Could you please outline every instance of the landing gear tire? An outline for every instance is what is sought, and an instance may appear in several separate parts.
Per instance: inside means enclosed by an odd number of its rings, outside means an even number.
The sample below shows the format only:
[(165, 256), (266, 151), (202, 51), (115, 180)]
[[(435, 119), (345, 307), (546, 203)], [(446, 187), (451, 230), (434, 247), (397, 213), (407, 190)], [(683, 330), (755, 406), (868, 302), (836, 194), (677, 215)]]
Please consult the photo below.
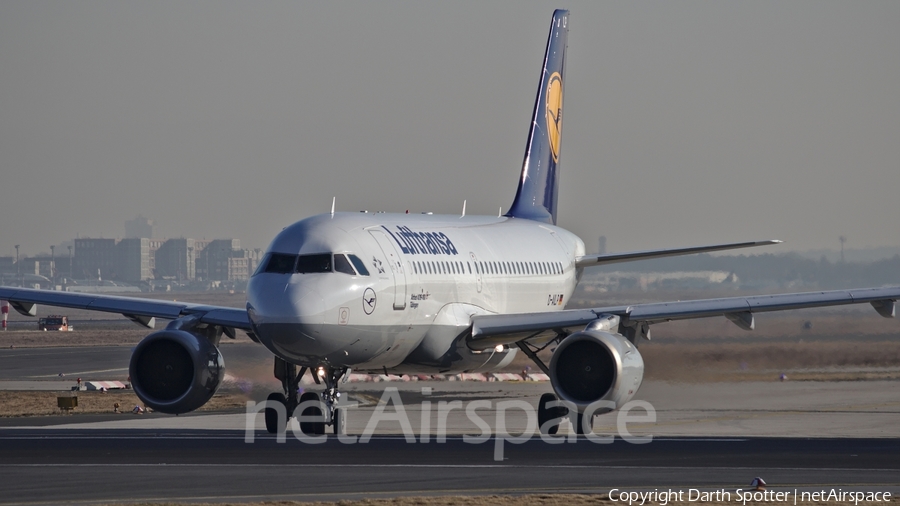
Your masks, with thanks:
[(577, 422), (575, 428), (576, 434), (583, 435), (588, 434), (592, 432), (592, 427), (593, 417), (591, 417), (586, 420), (583, 413), (578, 413), (576, 418)]
[(546, 423), (554, 419), (560, 418), (565, 416), (566, 411), (564, 407), (548, 407), (549, 403), (554, 402), (558, 400), (555, 394), (551, 393), (545, 393), (540, 398), (538, 406), (538, 421), (539, 429), (542, 434), (547, 434), (552, 435), (557, 434), (559, 427), (559, 422), (551, 424)]
[(305, 406), (300, 415), (304, 417), (311, 417), (316, 419), (316, 421), (306, 421), (300, 422), (300, 431), (309, 436), (316, 435), (323, 435), (325, 432), (325, 424), (324, 415), (321, 406), (321, 400), (319, 394), (312, 392), (305, 392), (300, 397), (300, 404), (309, 401), (315, 402), (316, 406)]
[[(269, 433), (275, 434), (284, 432), (286, 430), (287, 416), (279, 416), (278, 409), (267, 406), (265, 409), (265, 422), (266, 428)], [(286, 407), (287, 403), (286, 397), (280, 392), (270, 393), (267, 399), (268, 403), (278, 403), (282, 406)]]
[(334, 435), (342, 435), (346, 434), (346, 424), (345, 413), (344, 409), (335, 409), (333, 414), (332, 427)]

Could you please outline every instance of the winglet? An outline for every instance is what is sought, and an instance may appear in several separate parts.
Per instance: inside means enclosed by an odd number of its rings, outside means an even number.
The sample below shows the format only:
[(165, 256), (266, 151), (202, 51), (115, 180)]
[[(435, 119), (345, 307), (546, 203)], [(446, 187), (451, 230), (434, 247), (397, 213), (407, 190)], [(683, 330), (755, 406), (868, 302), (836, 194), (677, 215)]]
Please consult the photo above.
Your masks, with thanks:
[(516, 197), (506, 216), (530, 219), (555, 224), (557, 220), (557, 193), (559, 174), (558, 170), (561, 138), (565, 58), (567, 42), (569, 12), (565, 10), (556, 10), (553, 15), (542, 70), (540, 81), (527, 142), (525, 156)]

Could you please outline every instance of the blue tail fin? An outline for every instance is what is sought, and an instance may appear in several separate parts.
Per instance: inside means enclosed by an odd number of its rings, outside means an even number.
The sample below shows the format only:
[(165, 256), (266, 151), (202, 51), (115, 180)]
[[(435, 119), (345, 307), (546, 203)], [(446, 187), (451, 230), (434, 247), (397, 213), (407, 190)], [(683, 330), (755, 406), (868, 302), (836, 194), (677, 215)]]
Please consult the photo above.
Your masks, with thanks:
[(560, 145), (562, 125), (562, 115), (564, 72), (568, 29), (567, 22), (570, 13), (566, 10), (556, 10), (553, 15), (532, 121), (528, 137), (524, 161), (516, 197), (506, 216), (530, 219), (556, 224)]

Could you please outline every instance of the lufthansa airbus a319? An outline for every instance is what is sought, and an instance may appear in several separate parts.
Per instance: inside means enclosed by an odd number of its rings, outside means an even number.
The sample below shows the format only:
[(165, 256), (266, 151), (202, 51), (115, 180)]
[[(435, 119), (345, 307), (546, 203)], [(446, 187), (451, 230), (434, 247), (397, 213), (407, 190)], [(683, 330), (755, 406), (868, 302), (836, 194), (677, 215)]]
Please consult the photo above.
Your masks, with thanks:
[[(762, 241), (614, 254), (586, 255), (583, 241), (557, 224), (557, 204), (569, 11), (558, 10), (553, 13), (518, 189), (508, 212), (502, 216), (359, 213), (333, 212), (308, 218), (287, 227), (275, 237), (248, 285), (246, 310), (178, 302), (2, 287), (0, 296), (21, 314), (35, 316), (37, 304), (120, 313), (152, 329), (156, 318), (171, 320), (165, 329), (148, 335), (134, 350), (129, 369), (134, 391), (146, 405), (160, 412), (178, 414), (198, 409), (213, 396), (224, 378), (224, 360), (217, 346), (223, 335), (231, 337), (240, 329), (274, 354), (275, 375), (282, 383), (282, 391), (270, 394), (265, 419), (269, 432), (284, 431), (288, 416), (305, 400), (303, 432), (321, 434), (329, 425), (336, 434), (344, 430), (339, 388), (349, 371), (395, 374), (413, 373), (428, 374), (490, 371), (505, 367), (520, 350), (550, 376), (553, 391), (542, 396), (537, 410), (541, 432), (555, 433), (565, 411), (590, 414), (574, 417), (579, 434), (590, 430), (591, 415), (617, 409), (633, 397), (642, 383), (644, 364), (637, 346), (650, 335), (650, 325), (680, 319), (724, 316), (743, 329), (752, 330), (756, 312), (869, 302), (882, 317), (894, 317), (900, 287), (889, 287), (686, 301), (565, 310), (586, 267), (609, 263), (765, 245), (780, 241)], [(324, 391), (299, 393), (300, 378), (309, 371)], [(554, 343), (556, 348), (548, 365), (535, 352)]]

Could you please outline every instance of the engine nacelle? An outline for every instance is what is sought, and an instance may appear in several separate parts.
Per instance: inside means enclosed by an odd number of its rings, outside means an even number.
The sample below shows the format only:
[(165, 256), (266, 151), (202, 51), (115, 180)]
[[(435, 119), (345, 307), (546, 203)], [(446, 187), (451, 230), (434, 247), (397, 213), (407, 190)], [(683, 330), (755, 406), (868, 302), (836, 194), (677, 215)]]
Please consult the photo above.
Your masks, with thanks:
[(579, 412), (584, 412), (591, 403), (598, 401), (611, 401), (616, 407), (600, 407), (594, 414), (600, 414), (620, 408), (632, 398), (641, 385), (644, 368), (643, 360), (637, 348), (628, 339), (621, 335), (597, 330), (586, 330), (573, 334), (564, 339), (554, 352), (549, 366), (551, 383), (556, 394), (560, 399), (576, 405)]
[(212, 398), (224, 377), (224, 361), (218, 349), (205, 338), (182, 330), (164, 330), (152, 334), (143, 339), (134, 350), (129, 367), (132, 387), (137, 395), (148, 407), (164, 413), (177, 414), (193, 411), (203, 405)]

